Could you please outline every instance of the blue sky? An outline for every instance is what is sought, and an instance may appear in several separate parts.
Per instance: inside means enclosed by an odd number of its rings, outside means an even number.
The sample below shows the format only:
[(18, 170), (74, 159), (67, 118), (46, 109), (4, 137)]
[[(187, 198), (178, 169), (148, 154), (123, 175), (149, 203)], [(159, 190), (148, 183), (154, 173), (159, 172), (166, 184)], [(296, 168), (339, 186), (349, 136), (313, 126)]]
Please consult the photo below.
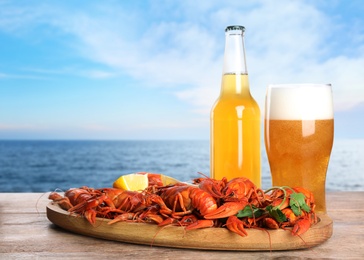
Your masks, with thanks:
[(364, 5), (362, 1), (298, 1), (160, 1), (12, 1), (0, 0), (0, 139), (209, 139), (209, 112), (220, 91), (225, 27), (234, 23), (246, 26), (245, 40), (248, 69), (252, 93), (263, 111), (266, 86), (271, 83), (331, 83), (333, 87), (335, 110), (335, 134), (337, 138), (364, 138)]

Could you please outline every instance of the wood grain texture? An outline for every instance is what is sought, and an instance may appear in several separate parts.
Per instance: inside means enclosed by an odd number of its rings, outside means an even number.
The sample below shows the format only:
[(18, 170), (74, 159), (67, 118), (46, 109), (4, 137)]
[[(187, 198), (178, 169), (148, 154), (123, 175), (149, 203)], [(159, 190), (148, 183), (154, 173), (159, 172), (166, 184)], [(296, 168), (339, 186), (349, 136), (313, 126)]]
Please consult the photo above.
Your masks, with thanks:
[(105, 239), (117, 241), (148, 245), (181, 248), (215, 250), (254, 251), (271, 250), (287, 250), (308, 248), (321, 244), (331, 237), (333, 224), (331, 218), (326, 215), (318, 215), (320, 221), (300, 237), (292, 236), (289, 230), (267, 230), (247, 229), (248, 236), (242, 237), (224, 228), (209, 228), (187, 231), (182, 227), (171, 226), (159, 227), (153, 224), (126, 222), (119, 222), (108, 226), (109, 220), (98, 218), (94, 227), (82, 217), (76, 215), (72, 215), (51, 202), (47, 206), (47, 216), (50, 221), (58, 226), (75, 233)]
[(49, 203), (48, 193), (0, 193), (0, 259), (147, 259), (156, 260), (171, 259), (223, 259), (316, 259), (320, 258), (329, 259), (364, 259), (364, 191), (362, 192), (327, 192), (327, 201), (328, 216), (333, 220), (333, 233), (330, 239), (320, 245), (307, 249), (283, 251), (220, 251), (185, 249), (133, 244), (95, 238), (69, 232), (51, 223), (46, 217), (46, 207)]

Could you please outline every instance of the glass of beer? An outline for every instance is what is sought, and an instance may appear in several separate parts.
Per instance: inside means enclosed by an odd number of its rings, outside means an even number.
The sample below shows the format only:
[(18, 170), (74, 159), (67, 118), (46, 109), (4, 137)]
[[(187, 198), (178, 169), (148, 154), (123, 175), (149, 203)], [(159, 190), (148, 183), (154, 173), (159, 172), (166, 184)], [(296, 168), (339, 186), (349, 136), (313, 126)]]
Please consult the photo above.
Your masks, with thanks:
[(314, 195), (316, 207), (315, 212), (326, 212), (325, 189), (326, 175), (330, 156), (333, 144), (334, 124), (333, 108), (332, 89), (330, 84), (282, 84), (280, 85), (269, 85), (267, 89), (265, 109), (265, 122), (264, 129), (265, 145), (271, 172), (273, 186), (286, 186), (295, 187), (299, 186), (310, 190)]

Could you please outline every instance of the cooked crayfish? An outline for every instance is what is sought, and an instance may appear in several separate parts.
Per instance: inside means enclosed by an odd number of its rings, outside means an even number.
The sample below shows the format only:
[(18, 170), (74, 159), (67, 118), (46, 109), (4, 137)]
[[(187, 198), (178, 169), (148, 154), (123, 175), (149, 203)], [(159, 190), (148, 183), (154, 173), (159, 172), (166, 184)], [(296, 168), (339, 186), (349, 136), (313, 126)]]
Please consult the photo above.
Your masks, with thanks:
[(308, 230), (317, 220), (313, 193), (301, 187), (292, 188), (288, 187), (274, 187), (265, 191), (258, 188), (247, 178), (236, 178), (229, 181), (225, 178), (217, 180), (206, 177), (194, 179), (194, 184), (178, 183), (164, 186), (160, 175), (148, 173), (150, 186), (141, 192), (126, 191), (113, 188), (94, 189), (86, 187), (71, 189), (65, 192), (64, 197), (55, 192), (50, 194), (49, 198), (69, 212), (82, 215), (92, 224), (96, 224), (96, 216), (110, 219), (109, 224), (121, 221), (126, 221), (152, 223), (164, 226), (169, 224), (184, 226), (186, 230), (211, 227), (225, 227), (241, 236), (247, 236), (246, 228), (264, 228), (275, 229), (279, 228), (286, 229), (290, 226), (292, 235), (299, 236)]
[(270, 197), (271, 203), (266, 208), (270, 214), (263, 219), (264, 226), (273, 229), (292, 227), (292, 235), (301, 235), (309, 229), (311, 225), (317, 223), (317, 217), (314, 211), (315, 206), (313, 194), (309, 191), (301, 187), (289, 188), (291, 187), (274, 187), (267, 191), (273, 191)]
[(186, 215), (192, 213), (193, 210), (197, 210), (202, 216), (204, 216), (217, 209), (217, 205), (215, 199), (208, 193), (204, 191), (197, 187), (185, 184), (176, 184), (178, 185), (168, 186), (163, 188), (158, 191), (159, 196), (161, 197), (167, 206), (172, 209), (172, 216), (175, 217)]
[[(86, 187), (80, 187), (82, 188), (71, 189), (65, 192), (64, 198), (58, 194), (54, 192), (49, 195), (49, 198), (66, 210), (72, 213), (76, 213), (84, 216), (91, 224), (95, 224), (96, 216), (111, 218), (115, 218), (115, 215), (127, 213), (144, 213), (140, 215), (147, 219), (157, 219), (157, 217), (153, 218), (151, 214), (146, 214), (145, 212), (152, 207), (158, 206), (158, 210), (162, 210), (167, 213), (171, 211), (166, 206), (162, 199), (157, 195), (148, 193), (120, 190), (122, 189), (110, 188), (94, 189)], [(139, 216), (138, 220), (143, 220)], [(160, 220), (156, 220), (157, 223)]]

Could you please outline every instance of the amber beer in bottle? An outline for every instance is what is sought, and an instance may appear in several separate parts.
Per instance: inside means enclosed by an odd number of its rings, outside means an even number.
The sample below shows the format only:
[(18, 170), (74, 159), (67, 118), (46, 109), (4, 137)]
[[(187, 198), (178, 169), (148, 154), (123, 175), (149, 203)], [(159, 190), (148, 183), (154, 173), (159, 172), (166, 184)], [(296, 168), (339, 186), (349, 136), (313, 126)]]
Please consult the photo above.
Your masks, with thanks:
[(258, 105), (250, 93), (243, 36), (245, 29), (243, 26), (228, 26), (225, 30), (225, 35), (226, 39), (225, 44), (224, 60), (221, 92), (211, 111), (210, 156), (211, 154), (210, 163), (211, 177), (217, 179), (225, 177), (229, 180), (236, 177), (246, 177), (253, 181), (259, 188), (261, 185), (261, 165), (260, 130), (260, 110)]

